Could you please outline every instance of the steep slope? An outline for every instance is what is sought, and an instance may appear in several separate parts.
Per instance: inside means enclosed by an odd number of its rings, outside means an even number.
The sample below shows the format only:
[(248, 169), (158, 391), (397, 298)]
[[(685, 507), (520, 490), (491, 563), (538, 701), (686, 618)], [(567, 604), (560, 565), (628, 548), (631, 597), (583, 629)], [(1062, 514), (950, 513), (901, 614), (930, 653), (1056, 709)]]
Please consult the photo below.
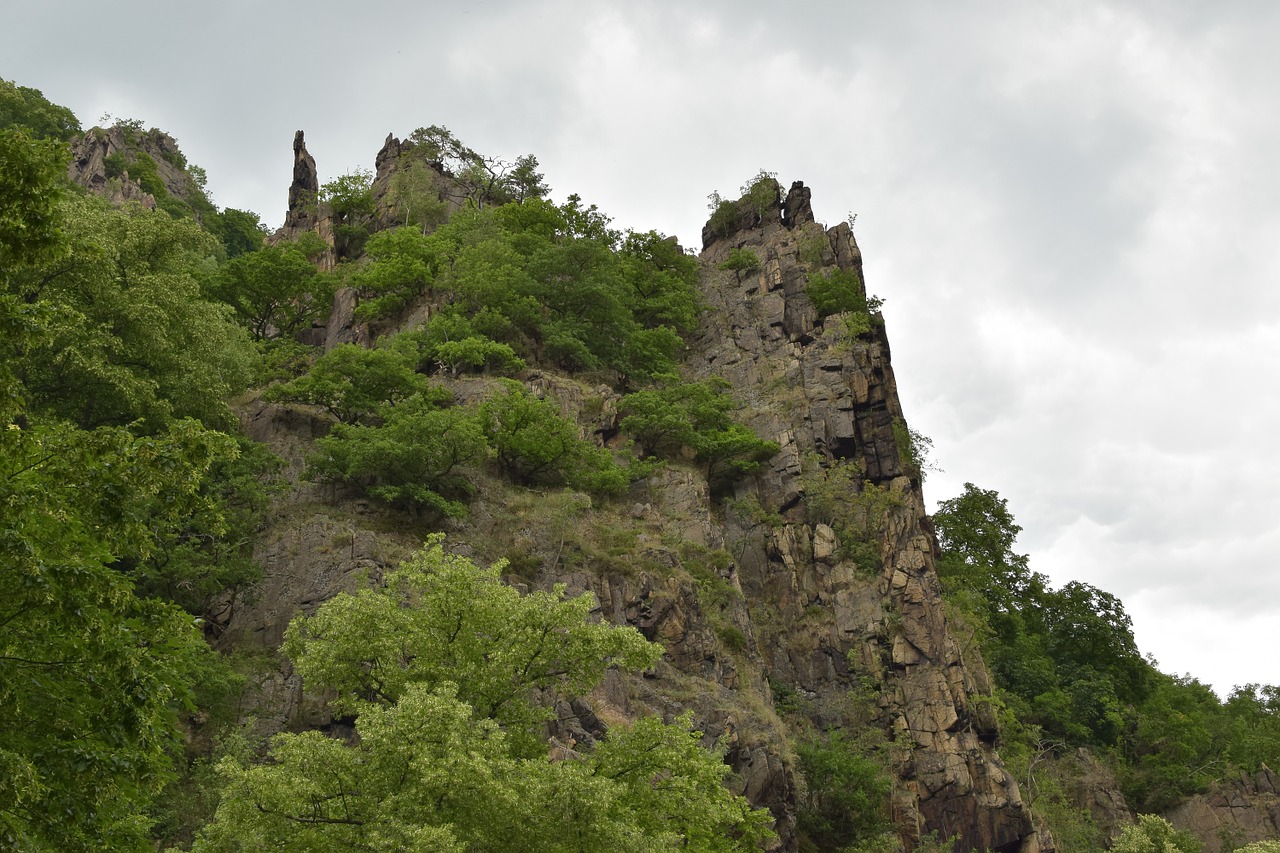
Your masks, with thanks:
[[(833, 729), (880, 732), (893, 779), (892, 819), (907, 850), (924, 837), (958, 838), (960, 850), (1034, 851), (1043, 849), (1014, 783), (994, 751), (998, 735), (981, 662), (967, 662), (947, 627), (934, 567), (935, 549), (896, 391), (887, 338), (878, 318), (859, 328), (840, 313), (821, 319), (805, 290), (811, 277), (836, 271), (861, 277), (861, 255), (848, 224), (825, 230), (812, 219), (808, 190), (797, 182), (785, 200), (770, 178), (768, 205), (739, 202), (730, 219), (704, 231), (702, 287), (707, 308), (685, 364), (691, 378), (724, 377), (745, 406), (739, 416), (759, 435), (782, 446), (758, 475), (738, 481), (732, 494), (712, 494), (703, 466), (673, 462), (640, 483), (621, 501), (599, 503), (577, 493), (517, 489), (480, 471), (468, 520), (445, 523), (451, 549), (485, 560), (510, 558), (509, 582), (543, 589), (557, 583), (596, 593), (602, 618), (633, 625), (668, 649), (664, 662), (643, 678), (612, 677), (588, 699), (561, 707), (557, 742), (589, 744), (616, 721), (655, 711), (669, 717), (692, 708), (709, 744), (723, 750), (741, 792), (774, 812), (782, 849), (798, 848), (796, 821), (805, 786), (794, 750), (799, 737)], [(289, 618), (344, 590), (369, 582), (408, 553), (431, 527), (346, 492), (299, 481), (304, 457), (330, 422), (302, 408), (248, 401), (241, 410), (246, 431), (285, 456), (297, 487), (278, 506), (256, 554), (268, 575), (254, 596), (228, 601), (218, 624), (222, 645), (275, 649)], [(618, 393), (557, 374), (531, 368), (519, 378), (577, 420), (585, 437), (616, 442)], [(287, 665), (262, 670), (256, 696), (261, 729), (337, 724), (306, 699)], [(352, 327), (354, 290), (338, 294), (327, 340), (369, 340), (368, 332)], [(480, 377), (441, 379), (464, 402), (489, 394), (494, 382)], [(295, 187), (314, 192), (314, 166), (298, 134)], [(718, 269), (734, 249), (753, 252), (760, 266), (738, 271)], [(291, 210), (294, 232), (324, 226)], [(392, 173), (386, 148), (379, 158), (380, 182)], [(430, 309), (426, 305), (401, 321), (410, 328)]]
[[(873, 322), (867, 332), (852, 337), (836, 315), (820, 320), (804, 288), (811, 275), (825, 266), (861, 273), (861, 254), (847, 223), (825, 231), (812, 218), (808, 189), (796, 182), (782, 205), (758, 210), (743, 202), (726, 234), (704, 230), (703, 262), (710, 271), (734, 249), (754, 250), (763, 264), (743, 275), (708, 272), (705, 293), (711, 308), (690, 362), (696, 373), (724, 375), (748, 404), (749, 424), (760, 434), (779, 440), (783, 449), (753, 487), (761, 505), (781, 511), (783, 523), (763, 532), (736, 525), (727, 535), (755, 539), (760, 547), (743, 550), (739, 568), (754, 623), (775, 627), (759, 638), (760, 662), (772, 680), (812, 696), (824, 718), (862, 678), (871, 678), (879, 688), (877, 721), (896, 733), (893, 768), (901, 783), (894, 793), (895, 818), (908, 840), (927, 832), (959, 836), (964, 849), (1035, 850), (1029, 821), (1016, 787), (992, 749), (998, 735), (993, 715), (982, 697), (990, 691), (983, 670), (966, 666), (946, 624), (934, 565), (935, 545), (925, 515), (919, 476), (903, 458), (905, 429), (883, 326)], [(873, 575), (841, 556), (834, 529), (820, 519), (805, 495), (810, 483), (837, 464), (854, 465), (866, 488), (881, 487), (897, 499), (887, 503), (877, 542), (882, 568)]]

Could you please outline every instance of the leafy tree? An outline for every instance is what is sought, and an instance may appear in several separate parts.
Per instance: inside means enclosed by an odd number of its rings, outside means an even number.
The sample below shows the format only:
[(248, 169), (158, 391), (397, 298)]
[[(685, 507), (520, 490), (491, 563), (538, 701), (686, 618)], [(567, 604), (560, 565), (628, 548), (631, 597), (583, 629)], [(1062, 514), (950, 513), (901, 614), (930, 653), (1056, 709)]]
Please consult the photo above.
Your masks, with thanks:
[(234, 257), (222, 266), (211, 288), (211, 295), (230, 305), (248, 328), (254, 340), (260, 341), (270, 337), (290, 337), (328, 308), (327, 302), (331, 295), (301, 246), (292, 242), (269, 246)]
[(35, 139), (44, 139), (68, 141), (80, 133), (80, 123), (71, 110), (48, 101), (39, 90), (21, 86), (0, 78), (0, 131), (23, 129)]
[(444, 221), (447, 215), (448, 206), (442, 199), (441, 176), (419, 157), (402, 155), (397, 169), (390, 182), (389, 197), (400, 222), (407, 226), (415, 226), (424, 236)]
[(318, 406), (328, 411), (341, 422), (350, 424), (379, 413), (384, 407), (426, 390), (430, 386), (427, 378), (416, 373), (400, 353), (387, 349), (369, 349), (353, 344), (342, 344), (320, 357), (307, 374), (289, 382), (269, 388), (262, 396), (267, 400), (305, 403)]
[(741, 273), (759, 268), (761, 264), (758, 255), (750, 249), (736, 248), (730, 250), (726, 258), (717, 268), (724, 271), (734, 271), (736, 280), (741, 281)]
[(1138, 822), (1125, 828), (1119, 837), (1115, 839), (1111, 847), (1112, 853), (1200, 853), (1202, 846), (1195, 838), (1185, 831), (1176, 830), (1167, 820), (1152, 814), (1143, 814), (1138, 816)]
[[(219, 239), (224, 246), (228, 258), (235, 258), (258, 250), (263, 247), (266, 228), (261, 221), (259, 215), (251, 211), (245, 211), (227, 207), (215, 216), (205, 218), (204, 226)], [(190, 167), (189, 172), (203, 174), (199, 167)]]
[(8, 294), (43, 315), (41, 340), (24, 354), (21, 374), (34, 406), (85, 426), (126, 424), (141, 419), (154, 429), (176, 417), (193, 416), (213, 426), (234, 422), (223, 400), (248, 382), (253, 350), (248, 338), (229, 318), (230, 309), (201, 299), (198, 271), (205, 267), (215, 243), (194, 222), (135, 207), (113, 209), (95, 198), (66, 199), (61, 205), (69, 251), (64, 257), (20, 268), (6, 282)]
[(804, 740), (797, 744), (797, 752), (807, 788), (797, 813), (797, 828), (801, 834), (800, 850), (851, 850), (857, 842), (878, 839), (892, 830), (886, 807), (892, 783), (882, 764), (867, 754), (840, 731), (834, 730), (823, 736)]
[(362, 304), (357, 308), (357, 315), (363, 319), (374, 320), (389, 316), (404, 308), (411, 300), (429, 292), (441, 266), (452, 246), (450, 240), (443, 236), (427, 236), (411, 228), (399, 228), (381, 231), (371, 237), (365, 247), (368, 260), (354, 275), (354, 281), (363, 294)]
[(708, 382), (686, 383), (669, 378), (663, 385), (628, 395), (620, 401), (621, 429), (632, 436), (650, 453), (669, 457), (679, 454), (683, 448), (690, 448), (697, 459), (705, 464), (707, 477), (714, 489), (722, 488), (738, 476), (757, 470), (760, 462), (777, 452), (778, 444), (761, 439), (744, 426), (733, 421), (732, 413), (737, 404), (728, 393), (728, 382), (718, 378)]
[(823, 273), (814, 275), (809, 278), (805, 290), (821, 319), (834, 314), (845, 313), (865, 317), (878, 310), (882, 302), (876, 297), (868, 297), (859, 274), (854, 270), (831, 269)]
[(62, 206), (63, 178), (70, 155), (65, 146), (55, 141), (35, 139), (21, 130), (5, 129), (0, 132), (0, 171), (6, 177), (0, 185), (0, 277), (0, 282), (7, 282), (18, 264), (37, 263), (64, 249), (61, 227), (64, 214)]
[(769, 836), (767, 812), (754, 811), (723, 787), (724, 764), (701, 748), (687, 718), (672, 726), (653, 719), (615, 730), (591, 753), (549, 761), (539, 725), (552, 716), (541, 696), (548, 691), (576, 696), (600, 681), (609, 666), (639, 669), (653, 665), (662, 651), (631, 629), (593, 622), (591, 596), (566, 599), (563, 587), (523, 596), (500, 582), (501, 562), (484, 570), (462, 557), (445, 555), (437, 535), (417, 557), (388, 574), (385, 586), (329, 600), (313, 617), (297, 619), (288, 629), (285, 646), (309, 688), (330, 690), (336, 711), (355, 715), (358, 739), (347, 743), (311, 733), (277, 735), (268, 764), (252, 766), (230, 759), (220, 767), (227, 781), (218, 815), (194, 849), (364, 850), (411, 849), (456, 850), (745, 850)]
[(631, 291), (629, 302), (637, 321), (648, 328), (667, 327), (686, 334), (696, 329), (700, 310), (697, 260), (681, 251), (676, 240), (651, 230), (646, 232), (627, 232), (621, 247), (623, 276)]
[(0, 734), (0, 843), (17, 849), (66, 850), (148, 850), (146, 806), (171, 773), (179, 736), (175, 710), (191, 701), (195, 682), (212, 677), (216, 667), (191, 618), (175, 605), (138, 597), (122, 564), (149, 558), (157, 547), (156, 531), (180, 526), (210, 465), (235, 453), (230, 440), (182, 420), (155, 437), (140, 438), (119, 427), (84, 431), (63, 423), (12, 425), (0, 432), (0, 625), (0, 699), (7, 712)]
[(552, 401), (534, 396), (518, 383), (503, 379), (503, 390), (480, 407), (479, 415), (489, 442), (502, 468), (519, 482), (555, 485), (568, 484), (607, 494), (621, 492), (629, 481), (626, 470), (619, 467), (608, 451), (593, 445), (579, 437), (577, 424), (563, 417)]
[(330, 481), (367, 484), (367, 493), (389, 503), (430, 509), (448, 517), (462, 517), (466, 510), (459, 498), (469, 493), (469, 485), (459, 472), (460, 467), (485, 457), (487, 450), (484, 434), (476, 415), (460, 408), (440, 408), (440, 401), (419, 393), (387, 411), (386, 421), (379, 427), (340, 424), (317, 442), (318, 452), (308, 460), (308, 477)]
[(372, 186), (373, 174), (366, 169), (357, 169), (320, 186), (319, 200), (328, 205), (334, 219), (335, 250), (339, 258), (350, 258), (358, 256), (362, 251), (369, 236), (369, 221), (375, 211), (375, 204)]

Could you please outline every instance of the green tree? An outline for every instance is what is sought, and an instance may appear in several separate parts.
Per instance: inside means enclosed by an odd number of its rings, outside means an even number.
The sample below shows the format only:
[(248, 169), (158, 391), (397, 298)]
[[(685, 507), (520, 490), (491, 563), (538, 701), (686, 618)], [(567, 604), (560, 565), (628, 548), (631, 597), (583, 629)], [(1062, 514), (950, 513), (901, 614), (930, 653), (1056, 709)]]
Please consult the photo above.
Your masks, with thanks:
[(1138, 822), (1125, 828), (1119, 837), (1115, 839), (1111, 847), (1112, 853), (1199, 853), (1204, 848), (1193, 836), (1184, 831), (1177, 830), (1166, 820), (1156, 815), (1144, 814), (1138, 816)]
[(82, 851), (150, 849), (146, 808), (171, 773), (180, 741), (176, 711), (192, 701), (195, 682), (212, 677), (216, 667), (190, 616), (173, 604), (137, 597), (125, 566), (153, 555), (158, 543), (157, 530), (172, 530), (181, 525), (211, 464), (234, 454), (234, 443), (189, 421), (179, 421), (157, 436), (140, 438), (119, 427), (85, 431), (63, 424), (12, 425), (0, 431), (0, 566), (0, 699), (6, 710), (5, 726), (0, 727), (0, 844), (17, 849)]
[(291, 851), (424, 849), (441, 850), (747, 850), (769, 836), (767, 812), (756, 811), (723, 788), (724, 764), (700, 747), (687, 718), (674, 726), (651, 720), (616, 729), (592, 752), (549, 761), (540, 725), (552, 716), (544, 694), (578, 695), (600, 681), (608, 667), (636, 669), (652, 666), (662, 651), (631, 630), (592, 621), (592, 597), (565, 598), (563, 587), (523, 596), (500, 582), (501, 564), (482, 569), (464, 558), (444, 554), (440, 537), (432, 537), (422, 554), (388, 574), (385, 586), (335, 598), (289, 628), (285, 646), (309, 688), (330, 691), (336, 711), (355, 715), (358, 738), (348, 743), (311, 733), (278, 735), (273, 742), (269, 763), (253, 766), (229, 759), (221, 767), (227, 783), (215, 823), (205, 829), (195, 850), (274, 849)]
[(199, 279), (215, 243), (195, 223), (134, 206), (115, 210), (94, 198), (75, 198), (62, 202), (69, 252), (65, 256), (18, 269), (7, 281), (8, 293), (43, 316), (41, 340), (27, 351), (21, 363), (22, 378), (34, 407), (72, 420), (84, 427), (127, 424), (141, 419), (153, 429), (176, 417), (193, 416), (212, 426), (234, 423), (224, 399), (247, 384), (254, 354), (249, 339), (230, 317), (230, 309), (202, 299)]
[(481, 424), (474, 414), (458, 407), (442, 408), (439, 400), (419, 394), (388, 410), (384, 424), (375, 426), (340, 424), (317, 442), (318, 450), (308, 461), (308, 476), (319, 480), (363, 484), (370, 495), (392, 504), (429, 509), (450, 517), (460, 517), (466, 513), (462, 500), (471, 490), (460, 469), (467, 464), (485, 458), (487, 447)]
[(259, 341), (272, 337), (290, 337), (329, 308), (327, 303), (331, 295), (301, 246), (291, 243), (266, 247), (234, 257), (222, 266), (210, 290), (214, 297), (230, 305), (248, 328), (254, 340)]
[(503, 390), (480, 407), (479, 416), (501, 467), (516, 480), (524, 483), (554, 485), (568, 484), (607, 494), (621, 492), (629, 481), (626, 471), (619, 467), (607, 450), (596, 447), (580, 437), (577, 424), (561, 416), (557, 407), (551, 400), (538, 398), (513, 380), (503, 380)]
[(61, 204), (63, 193), (63, 178), (70, 155), (65, 145), (52, 140), (35, 139), (19, 129), (0, 130), (0, 172), (5, 176), (0, 185), (0, 283), (7, 283), (18, 265), (37, 263), (65, 250), (61, 226), (65, 215)]
[(356, 169), (320, 186), (319, 200), (327, 205), (334, 219), (335, 250), (339, 258), (352, 258), (360, 255), (369, 236), (370, 220), (376, 208), (372, 186), (373, 174), (366, 169)]
[(821, 319), (834, 314), (847, 313), (855, 317), (868, 317), (880, 308), (882, 301), (875, 297), (868, 297), (860, 275), (854, 270), (831, 269), (823, 273), (811, 275), (804, 289)]
[(730, 250), (726, 258), (717, 268), (724, 271), (734, 271), (736, 281), (741, 281), (741, 273), (759, 268), (761, 264), (758, 255), (750, 249), (736, 248)]
[(757, 470), (760, 462), (777, 452), (778, 444), (761, 439), (746, 427), (734, 421), (732, 414), (736, 407), (725, 380), (717, 378), (708, 382), (684, 383), (669, 377), (667, 381), (659, 386), (627, 395), (620, 401), (619, 410), (624, 415), (619, 427), (638, 441), (648, 453), (672, 457), (689, 447), (706, 467), (706, 475), (714, 490), (722, 489), (739, 476)]
[(796, 747), (807, 788), (798, 810), (797, 827), (801, 834), (801, 850), (836, 850), (853, 849), (854, 844), (878, 839), (892, 830), (887, 811), (891, 780), (883, 764), (837, 729), (825, 735), (801, 741)]
[(384, 407), (429, 389), (429, 380), (413, 370), (400, 353), (387, 349), (370, 349), (353, 344), (342, 344), (320, 357), (305, 375), (286, 383), (269, 388), (263, 395), (266, 400), (304, 403), (318, 406), (328, 411), (341, 422), (350, 424), (379, 413)]
[[(0, 78), (0, 131), (23, 129), (34, 138), (69, 141), (80, 132), (80, 125), (72, 110), (49, 102), (39, 90), (21, 86)], [(6, 181), (9, 173), (5, 171)]]

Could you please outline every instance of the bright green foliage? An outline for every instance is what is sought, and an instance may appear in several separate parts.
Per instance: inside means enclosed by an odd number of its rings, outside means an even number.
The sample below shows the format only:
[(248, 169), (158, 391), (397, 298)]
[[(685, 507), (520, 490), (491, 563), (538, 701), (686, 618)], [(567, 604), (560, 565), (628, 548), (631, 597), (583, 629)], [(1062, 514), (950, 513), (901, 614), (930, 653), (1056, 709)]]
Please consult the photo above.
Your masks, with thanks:
[[(39, 90), (21, 86), (0, 78), (0, 130), (21, 129), (35, 138), (68, 141), (80, 132), (80, 123), (70, 109), (54, 104), (47, 100)], [(2, 171), (8, 178), (9, 171)]]
[(647, 328), (670, 328), (685, 334), (697, 328), (700, 303), (697, 287), (698, 263), (696, 258), (683, 253), (674, 237), (666, 237), (652, 230), (647, 232), (628, 232), (623, 241), (621, 249), (622, 274), (630, 293), (627, 300), (637, 321)]
[(631, 234), (619, 245), (620, 235), (608, 228), (608, 218), (573, 196), (561, 207), (537, 198), (485, 210), (465, 209), (426, 237), (416, 229), (404, 228), (374, 235), (367, 248), (372, 261), (355, 275), (366, 301), (357, 310), (365, 320), (391, 316), (422, 295), (430, 294), (450, 306), (448, 313), (467, 319), (476, 335), (510, 347), (515, 356), (573, 371), (607, 370), (626, 383), (671, 370), (684, 344), (678, 334), (697, 325), (697, 265), (670, 240), (653, 233)]
[(145, 849), (147, 844), (146, 804), (167, 778), (178, 739), (174, 708), (191, 700), (191, 686), (212, 664), (191, 618), (173, 604), (138, 598), (122, 565), (154, 555), (160, 530), (174, 530), (185, 519), (209, 466), (235, 453), (232, 442), (189, 421), (179, 421), (158, 437), (140, 438), (115, 427), (86, 432), (59, 423), (0, 430), (0, 542), (0, 696), (7, 717), (0, 734), (0, 837), (5, 847), (58, 850)]
[[(261, 222), (259, 215), (251, 211), (245, 211), (227, 207), (214, 217), (206, 216), (203, 221), (204, 226), (223, 243), (227, 257), (233, 258), (262, 249), (265, 234), (265, 227)], [(199, 174), (198, 167), (192, 167), (187, 171)]]
[(460, 499), (471, 491), (459, 468), (486, 457), (487, 447), (481, 424), (474, 414), (458, 407), (442, 408), (437, 394), (417, 394), (386, 410), (385, 422), (379, 427), (341, 424), (317, 442), (318, 452), (308, 460), (308, 476), (316, 479), (364, 485), (370, 495), (396, 505), (424, 508), (452, 517), (461, 517), (466, 511)]
[(1126, 828), (1111, 846), (1112, 853), (1199, 853), (1203, 848), (1199, 841), (1187, 832), (1177, 830), (1165, 819), (1153, 814), (1143, 814), (1138, 817), (1138, 823)]
[(861, 278), (855, 270), (830, 269), (823, 273), (812, 275), (809, 279), (805, 289), (820, 318), (840, 313), (849, 313), (856, 316), (867, 317), (880, 308), (882, 301), (875, 297), (868, 298)]
[(627, 470), (619, 467), (608, 451), (582, 439), (576, 424), (562, 416), (553, 401), (536, 397), (515, 381), (504, 380), (504, 390), (480, 407), (479, 415), (489, 442), (503, 470), (519, 482), (552, 485), (565, 484), (604, 494), (616, 494), (624, 490), (629, 481)]
[(456, 311), (443, 311), (433, 315), (422, 328), (397, 335), (388, 346), (404, 353), (423, 371), (441, 371), (454, 375), (465, 372), (492, 372), (501, 375), (515, 373), (524, 369), (525, 363), (508, 344), (499, 343), (476, 330), (476, 323)]
[(360, 255), (369, 236), (369, 221), (374, 212), (374, 199), (372, 187), (373, 174), (366, 169), (358, 169), (323, 184), (320, 189), (319, 200), (327, 205), (334, 218), (335, 249), (339, 258), (351, 258)]
[(415, 372), (400, 353), (387, 349), (369, 349), (353, 344), (342, 344), (320, 357), (306, 375), (269, 389), (263, 394), (264, 399), (304, 403), (322, 407), (344, 423), (350, 424), (379, 413), (383, 408), (427, 389), (430, 380)]
[(557, 851), (751, 850), (770, 837), (768, 812), (753, 810), (721, 785), (727, 767), (700, 747), (688, 717), (668, 726), (653, 718), (613, 730), (591, 753), (548, 757), (540, 725), (552, 715), (542, 696), (550, 690), (574, 696), (593, 686), (612, 665), (635, 669), (653, 666), (662, 651), (634, 631), (592, 621), (592, 597), (565, 598), (563, 588), (523, 596), (500, 582), (501, 563), (484, 570), (464, 558), (444, 554), (438, 536), (416, 558), (388, 574), (386, 587), (336, 597), (310, 618), (294, 620), (285, 643), (308, 687), (336, 693), (335, 710), (356, 715), (357, 740), (348, 743), (313, 733), (277, 735), (268, 763), (254, 766), (227, 759), (220, 768), (228, 783), (215, 822), (204, 830), (195, 850), (370, 851), (414, 850)]
[(374, 320), (395, 314), (411, 301), (427, 292), (452, 246), (447, 236), (429, 237), (412, 228), (399, 228), (379, 232), (371, 237), (365, 247), (368, 262), (355, 273), (354, 282), (365, 295), (356, 315), (363, 319)]
[(730, 250), (726, 258), (717, 268), (726, 271), (733, 271), (737, 280), (741, 281), (741, 273), (759, 268), (761, 264), (758, 255), (750, 249), (736, 248)]
[(776, 207), (780, 202), (780, 192), (781, 188), (776, 179), (777, 173), (761, 169), (757, 174), (740, 188), (741, 197), (740, 202), (749, 206), (758, 217), (763, 217), (772, 207)]
[(464, 557), (446, 554), (438, 534), (417, 557), (388, 573), (385, 587), (341, 595), (322, 606), (313, 617), (296, 620), (287, 631), (285, 648), (310, 690), (333, 690), (336, 710), (359, 714), (368, 704), (395, 704), (411, 684), (433, 690), (448, 683), (457, 684), (457, 698), (473, 707), (479, 716), (498, 721), (515, 741), (509, 746), (531, 756), (543, 751), (537, 724), (551, 717), (551, 710), (536, 701), (536, 691), (551, 688), (576, 696), (592, 689), (611, 665), (637, 669), (653, 666), (662, 651), (631, 628), (618, 628), (589, 618), (595, 603), (590, 595), (566, 599), (563, 588), (524, 595), (501, 583), (502, 562), (483, 569)]
[(252, 348), (247, 336), (229, 319), (229, 309), (202, 299), (197, 274), (214, 248), (213, 240), (193, 223), (136, 207), (113, 209), (92, 198), (75, 198), (62, 203), (70, 252), (65, 260), (52, 260), (17, 271), (6, 283), (8, 292), (35, 310), (44, 311), (42, 339), (25, 353), (24, 377), (33, 405), (86, 426), (127, 424), (142, 418), (152, 429), (176, 417), (193, 416), (215, 426), (233, 421), (223, 399), (244, 387), (250, 372)]
[(843, 850), (861, 842), (875, 841), (892, 832), (892, 826), (886, 809), (892, 781), (881, 762), (839, 730), (799, 742), (797, 752), (807, 788), (797, 813), (797, 828), (801, 836), (800, 850), (805, 851)]
[(721, 490), (743, 475), (758, 470), (760, 462), (777, 452), (778, 444), (760, 439), (751, 430), (732, 419), (736, 404), (728, 392), (728, 383), (718, 378), (708, 382), (686, 383), (668, 377), (664, 385), (627, 395), (620, 403), (620, 411), (624, 416), (620, 424), (622, 430), (632, 436), (651, 454), (674, 457), (685, 448), (692, 449), (696, 459), (706, 465), (706, 475), (714, 490)]
[(1260, 841), (1236, 849), (1233, 853), (1280, 853), (1280, 841)]
[(327, 310), (332, 295), (324, 277), (318, 276), (316, 268), (307, 257), (303, 248), (293, 242), (275, 246), (269, 246), (234, 257), (221, 267), (210, 288), (211, 295), (232, 306), (255, 340), (260, 341), (270, 337), (291, 336)]
[(63, 192), (62, 181), (70, 154), (65, 146), (55, 141), (35, 139), (20, 130), (0, 130), (0, 173), (5, 177), (0, 183), (0, 284), (8, 279), (15, 264), (35, 263), (47, 259), (63, 247), (60, 228), (64, 215), (61, 202)]
[(250, 345), (218, 307), (200, 300), (196, 281), (210, 243), (200, 232), (163, 214), (109, 208), (86, 198), (63, 199), (65, 152), (7, 131), (0, 136), (5, 175), (0, 203), (0, 497), (0, 700), (7, 716), (0, 730), (0, 847), (29, 850), (150, 850), (148, 807), (171, 773), (182, 744), (175, 715), (195, 698), (194, 684), (225, 682), (225, 670), (202, 641), (193, 618), (171, 602), (144, 597), (199, 525), (208, 535), (201, 577), (243, 571), (215, 541), (236, 524), (233, 480), (222, 480), (237, 463), (235, 441), (180, 415), (197, 413), (213, 424), (231, 420), (220, 395), (239, 384)]

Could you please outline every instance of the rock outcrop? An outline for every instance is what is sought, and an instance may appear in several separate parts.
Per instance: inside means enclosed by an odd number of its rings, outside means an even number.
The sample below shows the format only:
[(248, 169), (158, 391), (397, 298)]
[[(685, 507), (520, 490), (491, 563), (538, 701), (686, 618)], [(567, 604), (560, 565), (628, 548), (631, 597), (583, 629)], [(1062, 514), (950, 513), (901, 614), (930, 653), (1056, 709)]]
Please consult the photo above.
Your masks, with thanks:
[(1280, 776), (1264, 765), (1256, 774), (1243, 773), (1215, 784), (1207, 793), (1190, 797), (1165, 815), (1175, 827), (1189, 831), (1204, 843), (1204, 853), (1218, 853), (1257, 841), (1272, 840), (1280, 837)]
[(153, 129), (146, 132), (117, 124), (109, 128), (94, 127), (71, 143), (72, 158), (68, 168), (68, 178), (116, 205), (133, 200), (152, 210), (157, 206), (156, 196), (141, 187), (136, 176), (130, 176), (128, 168), (116, 171), (111, 160), (114, 155), (135, 156), (140, 153), (150, 158), (166, 192), (180, 198), (189, 198), (198, 191), (184, 167), (185, 160), (172, 136)]
[[(936, 546), (926, 519), (919, 474), (906, 463), (901, 443), (905, 428), (882, 323), (857, 333), (838, 316), (819, 318), (804, 289), (810, 274), (831, 267), (862, 274), (860, 250), (847, 223), (825, 230), (813, 220), (808, 189), (796, 182), (783, 202), (763, 211), (741, 202), (731, 228), (704, 230), (705, 294), (710, 308), (690, 362), (696, 374), (724, 376), (747, 403), (750, 427), (783, 447), (756, 484), (741, 487), (739, 496), (780, 512), (784, 524), (757, 535), (764, 547), (744, 550), (737, 570), (755, 625), (779, 625), (759, 645), (760, 662), (770, 680), (815, 697), (819, 720), (841, 724), (839, 708), (851, 689), (869, 679), (879, 692), (875, 721), (894, 735), (895, 819), (908, 846), (929, 832), (958, 837), (960, 850), (1030, 851), (1038, 845), (1016, 784), (993, 749), (998, 736), (985, 671), (967, 665), (947, 627), (935, 568)], [(831, 529), (807, 508), (806, 493), (810, 479), (843, 464), (855, 466), (860, 480), (891, 495), (879, 540), (879, 568), (871, 573), (838, 556)], [(712, 271), (735, 248), (756, 252), (761, 266), (743, 274)], [(726, 537), (750, 539), (754, 532), (739, 526)]]

